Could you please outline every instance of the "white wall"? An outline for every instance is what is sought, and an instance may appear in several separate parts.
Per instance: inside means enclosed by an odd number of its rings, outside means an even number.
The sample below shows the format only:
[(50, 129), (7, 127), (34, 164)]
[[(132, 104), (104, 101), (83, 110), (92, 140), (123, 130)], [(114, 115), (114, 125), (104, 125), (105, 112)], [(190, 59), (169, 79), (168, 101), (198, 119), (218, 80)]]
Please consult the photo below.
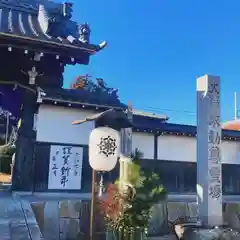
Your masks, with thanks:
[[(71, 125), (74, 120), (84, 119), (88, 116), (92, 115), (96, 112), (93, 111), (64, 107), (45, 105), (40, 105), (37, 121), (37, 141), (61, 143), (78, 144), (88, 145), (89, 135), (94, 126), (92, 122), (85, 123), (80, 125)], [(165, 135), (158, 137), (158, 159), (163, 160), (196, 162), (196, 139), (192, 137), (174, 136)], [(132, 146), (133, 150), (138, 147), (146, 159), (154, 159), (154, 134), (133, 132), (133, 141)], [(222, 162), (225, 163), (240, 164), (240, 142), (228, 141), (222, 141)]]
[(143, 157), (146, 159), (154, 159), (154, 136), (153, 134), (143, 133), (138, 133), (134, 132), (133, 134), (132, 141), (132, 148), (134, 151), (137, 147), (143, 153)]
[(60, 143), (64, 143), (79, 144), (88, 145), (89, 135), (94, 127), (94, 122), (89, 122), (78, 125), (72, 125), (72, 121), (84, 119), (88, 116), (95, 114), (93, 111), (88, 111), (80, 109), (75, 109), (67, 107), (52, 106), (44, 105), (40, 105), (37, 120), (37, 141), (49, 142)]
[[(81, 144), (88, 145), (89, 135), (91, 131), (94, 127), (94, 123), (86, 123), (79, 125), (71, 125), (74, 120), (84, 119), (88, 116), (92, 116), (95, 112), (87, 110), (68, 108), (70, 107), (64, 107), (48, 105), (40, 105), (37, 120), (37, 141), (49, 142), (62, 143), (77, 144)], [(153, 159), (154, 157), (154, 139), (153, 134), (139, 133), (133, 133), (133, 142), (132, 146), (133, 150), (138, 147), (143, 154), (144, 158)]]
[(192, 162), (196, 161), (196, 143), (195, 138), (164, 135), (165, 136), (162, 136), (158, 137), (158, 159), (164, 160), (181, 161)]
[[(173, 136), (168, 136), (170, 135), (166, 136), (162, 136), (158, 137), (158, 159), (162, 160), (181, 161), (196, 162), (196, 139), (191, 137)], [(228, 141), (222, 141), (222, 163), (236, 164), (240, 164), (240, 142)]]
[(223, 163), (240, 164), (240, 142), (232, 141), (222, 141), (222, 159)]

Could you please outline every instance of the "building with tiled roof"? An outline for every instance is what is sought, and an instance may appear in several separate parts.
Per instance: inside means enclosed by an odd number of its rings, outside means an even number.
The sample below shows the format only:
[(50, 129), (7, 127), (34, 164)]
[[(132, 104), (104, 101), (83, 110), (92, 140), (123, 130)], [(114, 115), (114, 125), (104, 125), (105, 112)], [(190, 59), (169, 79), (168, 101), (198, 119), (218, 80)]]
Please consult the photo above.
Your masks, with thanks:
[[(173, 123), (168, 122), (169, 117), (164, 115), (156, 115), (153, 113), (146, 113), (143, 111), (133, 110), (133, 127), (132, 150), (138, 149), (144, 154), (141, 163), (144, 168), (149, 168), (153, 169), (160, 174), (161, 179), (170, 193), (175, 194), (184, 194), (195, 193), (196, 185), (196, 126)], [(76, 120), (83, 120), (97, 113), (113, 108), (125, 110), (127, 106), (120, 102), (119, 98), (103, 104), (96, 102), (83, 102), (81, 98), (82, 89), (77, 90), (61, 90), (67, 91), (69, 95), (61, 95), (61, 97), (54, 95), (51, 97), (49, 93), (42, 97), (39, 107), (37, 121), (37, 140), (42, 147), (40, 155), (45, 151), (49, 155), (49, 146), (52, 144), (59, 144), (64, 143), (70, 145), (80, 145), (85, 147), (83, 163), (84, 164), (83, 173), (84, 178), (88, 182), (82, 182), (83, 192), (88, 192), (91, 185), (91, 169), (88, 163), (88, 153), (87, 151), (89, 134), (94, 127), (93, 122), (87, 122), (76, 126), (69, 124)], [(222, 129), (222, 136), (223, 189), (225, 195), (237, 194), (240, 193), (240, 181), (238, 177), (240, 173), (240, 131)], [(110, 180), (115, 179), (119, 173), (117, 168), (104, 178)], [(117, 105), (110, 104), (113, 102), (117, 103), (117, 99), (119, 101)], [(49, 135), (50, 130), (54, 132), (54, 135)], [(38, 165), (38, 169), (44, 166)], [(76, 100), (79, 95), (79, 101)], [(61, 133), (64, 128), (64, 134)], [(44, 186), (39, 183), (39, 186)], [(75, 98), (73, 102), (73, 95)], [(106, 94), (107, 92), (101, 93)]]
[[(89, 64), (91, 56), (103, 49), (106, 45), (106, 41), (98, 43), (92, 43), (91, 38), (92, 33), (88, 24), (84, 22), (78, 23), (72, 20), (73, 3), (61, 3), (45, 0), (0, 0), (0, 55), (2, 59), (0, 67), (0, 99), (1, 105), (4, 110), (10, 112), (17, 122), (21, 118), (21, 124), (18, 131), (18, 137), (16, 149), (16, 164), (14, 168), (12, 189), (22, 191), (32, 191), (34, 183), (33, 162), (36, 146), (35, 118), (38, 107), (37, 101), (41, 88), (54, 89), (55, 94), (60, 91), (63, 85), (63, 74), (65, 65), (85, 64)], [(64, 94), (68, 94), (66, 90)]]
[(240, 131), (240, 119), (236, 119), (234, 120), (228, 121), (222, 124), (222, 128), (228, 130)]
[[(66, 3), (61, 4), (45, 0), (0, 0), (0, 55), (2, 59), (0, 67), (0, 89), (3, 108), (13, 113), (17, 120), (21, 119), (18, 132), (16, 156), (13, 178), (13, 190), (19, 191), (34, 192), (66, 191), (87, 194), (91, 191), (91, 169), (88, 162), (88, 142), (89, 134), (95, 126), (91, 121), (77, 126), (71, 124), (74, 120), (83, 119), (92, 115), (112, 108), (126, 111), (127, 105), (118, 98), (116, 91), (98, 84), (86, 89), (62, 89), (64, 67), (69, 64), (88, 64), (91, 56), (105, 47), (107, 42), (97, 43), (91, 43), (91, 32), (87, 24), (78, 24), (72, 20), (72, 4)], [(132, 150), (139, 149), (143, 153), (142, 166), (157, 171), (160, 175), (162, 181), (170, 193), (178, 194), (195, 193), (196, 187), (196, 126), (168, 123), (168, 116), (152, 114), (134, 110), (133, 115), (133, 125)], [(240, 131), (224, 129), (222, 136), (223, 190), (224, 195), (240, 194), (240, 183), (239, 179), (240, 171), (239, 153)], [(50, 164), (57, 159), (55, 155), (67, 147), (82, 156), (80, 160), (81, 166), (78, 171), (79, 180), (67, 188), (62, 185), (61, 174), (57, 169), (62, 169), (61, 165), (56, 166), (54, 171)], [(118, 174), (117, 168), (106, 177), (113, 180)], [(50, 182), (56, 182), (55, 188), (49, 186)], [(52, 181), (53, 176), (56, 170), (57, 180)], [(58, 158), (59, 164), (62, 158)]]
[(223, 123), (222, 124), (222, 129), (229, 130), (240, 131), (240, 119), (238, 117), (238, 111), (237, 96), (237, 92), (235, 92), (234, 95), (234, 119), (229, 121), (227, 121)]

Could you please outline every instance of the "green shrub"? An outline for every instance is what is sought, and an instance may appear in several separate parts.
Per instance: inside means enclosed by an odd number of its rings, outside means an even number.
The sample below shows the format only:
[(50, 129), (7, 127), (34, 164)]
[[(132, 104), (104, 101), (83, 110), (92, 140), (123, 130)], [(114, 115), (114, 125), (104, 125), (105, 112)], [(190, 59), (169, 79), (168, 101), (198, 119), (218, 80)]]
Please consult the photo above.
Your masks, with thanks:
[(8, 145), (4, 145), (0, 146), (0, 172), (8, 174), (11, 174), (12, 155), (13, 155), (15, 151), (15, 147), (10, 146), (12, 145), (6, 144)]
[(125, 232), (125, 233), (134, 232), (139, 233), (139, 228), (143, 234), (148, 227), (151, 216), (152, 205), (153, 206), (166, 198), (167, 193), (165, 189), (159, 182), (159, 176), (155, 173), (150, 170), (142, 169), (139, 163), (139, 159), (141, 155), (139, 153), (135, 154), (132, 158), (132, 162), (128, 162), (128, 183), (127, 188), (123, 192), (119, 190), (119, 180), (117, 183), (109, 185), (106, 195), (104, 199), (100, 200), (100, 210), (104, 217), (107, 225), (108, 232), (112, 234), (116, 232), (122, 233)]

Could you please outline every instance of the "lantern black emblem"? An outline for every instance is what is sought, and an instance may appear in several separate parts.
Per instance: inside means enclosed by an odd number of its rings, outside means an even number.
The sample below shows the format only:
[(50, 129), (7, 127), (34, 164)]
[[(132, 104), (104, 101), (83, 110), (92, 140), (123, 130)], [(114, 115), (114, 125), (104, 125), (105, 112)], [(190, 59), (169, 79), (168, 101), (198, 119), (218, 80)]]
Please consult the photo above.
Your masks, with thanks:
[(108, 137), (103, 137), (100, 139), (100, 143), (98, 145), (100, 154), (104, 154), (107, 157), (111, 155), (115, 155), (116, 147), (117, 149), (116, 139), (115, 139), (110, 136), (106, 136)]

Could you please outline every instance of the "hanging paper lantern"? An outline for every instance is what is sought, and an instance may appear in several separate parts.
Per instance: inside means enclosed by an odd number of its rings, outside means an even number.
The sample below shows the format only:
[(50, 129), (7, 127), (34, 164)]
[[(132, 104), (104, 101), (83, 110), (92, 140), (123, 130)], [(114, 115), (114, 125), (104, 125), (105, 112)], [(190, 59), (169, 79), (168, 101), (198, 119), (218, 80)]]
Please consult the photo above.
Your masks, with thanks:
[(111, 128), (105, 127), (100, 127), (93, 130), (90, 135), (89, 144), (89, 161), (90, 165), (94, 170), (99, 171), (110, 171), (116, 166), (118, 158), (120, 154), (120, 136), (119, 132)]

